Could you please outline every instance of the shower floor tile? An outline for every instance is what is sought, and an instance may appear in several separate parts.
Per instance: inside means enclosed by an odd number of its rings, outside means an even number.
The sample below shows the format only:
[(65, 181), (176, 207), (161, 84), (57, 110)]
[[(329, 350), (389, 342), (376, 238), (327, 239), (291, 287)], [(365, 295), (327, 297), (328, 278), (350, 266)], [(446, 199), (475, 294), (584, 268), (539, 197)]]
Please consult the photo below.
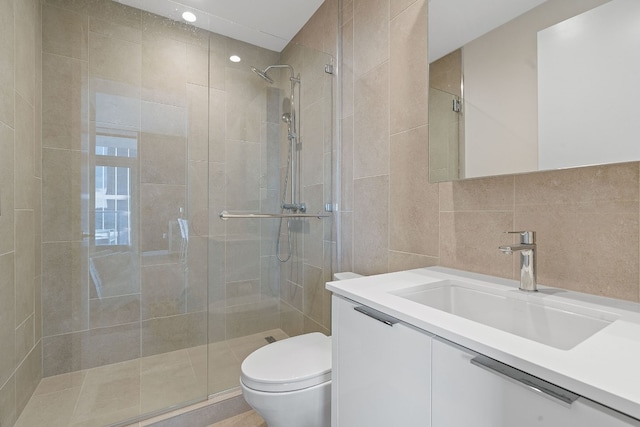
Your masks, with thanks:
[[(266, 337), (273, 336), (277, 341), (288, 337), (280, 328), (247, 336), (142, 358), (86, 370), (69, 373), (42, 379), (17, 422), (15, 427), (92, 427), (109, 425), (147, 413), (164, 409), (170, 406), (198, 400), (207, 393), (214, 394), (238, 387), (242, 360), (253, 351), (267, 344)], [(218, 423), (214, 427), (265, 427), (264, 421), (253, 410)], [(212, 366), (212, 372), (207, 376), (207, 366)]]

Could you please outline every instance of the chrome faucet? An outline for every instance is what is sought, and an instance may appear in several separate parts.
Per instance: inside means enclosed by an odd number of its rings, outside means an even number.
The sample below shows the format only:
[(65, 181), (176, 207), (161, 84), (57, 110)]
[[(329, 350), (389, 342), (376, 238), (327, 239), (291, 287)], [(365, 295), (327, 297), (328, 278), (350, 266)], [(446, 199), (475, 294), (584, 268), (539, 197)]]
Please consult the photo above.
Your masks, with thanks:
[(514, 232), (505, 232), (508, 234), (520, 234), (520, 240), (518, 245), (500, 246), (499, 250), (506, 254), (511, 254), (514, 252), (520, 252), (520, 264), (521, 276), (519, 289), (523, 291), (537, 291), (536, 270), (536, 253), (535, 232), (531, 231), (518, 231)]

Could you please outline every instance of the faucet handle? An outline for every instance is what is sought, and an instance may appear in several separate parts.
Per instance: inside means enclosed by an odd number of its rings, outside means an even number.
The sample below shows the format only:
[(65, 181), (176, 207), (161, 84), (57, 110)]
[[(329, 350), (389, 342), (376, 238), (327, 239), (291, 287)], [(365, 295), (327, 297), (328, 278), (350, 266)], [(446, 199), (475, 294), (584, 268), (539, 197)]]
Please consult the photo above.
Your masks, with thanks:
[(507, 231), (506, 234), (519, 234), (520, 236), (520, 244), (535, 244), (535, 231)]

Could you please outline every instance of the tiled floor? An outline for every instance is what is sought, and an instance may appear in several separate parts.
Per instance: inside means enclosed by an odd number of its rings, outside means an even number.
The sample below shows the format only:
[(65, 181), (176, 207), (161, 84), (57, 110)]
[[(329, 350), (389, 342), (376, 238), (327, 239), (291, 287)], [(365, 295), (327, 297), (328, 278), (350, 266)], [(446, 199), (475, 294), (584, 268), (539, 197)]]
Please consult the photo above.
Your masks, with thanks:
[[(195, 347), (86, 370), (45, 378), (40, 383), (18, 421), (15, 427), (61, 427), (100, 426), (109, 425), (147, 413), (164, 409), (169, 406), (197, 400), (208, 394), (212, 394), (238, 386), (241, 361), (254, 350), (267, 344), (265, 336), (272, 336), (278, 340), (288, 337), (283, 331), (277, 329), (208, 345), (208, 358), (212, 367), (208, 377), (209, 388), (207, 391), (207, 346)], [(247, 413), (238, 415), (240, 421), (235, 424), (216, 424), (216, 426), (262, 426), (262, 420), (255, 414)]]
[(253, 411), (249, 411), (211, 425), (210, 427), (268, 427), (264, 421), (258, 414)]

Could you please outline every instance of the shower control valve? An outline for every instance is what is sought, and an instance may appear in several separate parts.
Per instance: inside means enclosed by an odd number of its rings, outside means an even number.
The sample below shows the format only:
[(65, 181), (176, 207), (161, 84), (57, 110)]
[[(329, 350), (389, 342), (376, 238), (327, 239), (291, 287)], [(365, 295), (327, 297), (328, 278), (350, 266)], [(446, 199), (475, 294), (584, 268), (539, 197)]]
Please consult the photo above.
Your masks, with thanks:
[(295, 212), (305, 213), (307, 209), (305, 203), (285, 203), (282, 205), (282, 209), (287, 210), (289, 210)]

